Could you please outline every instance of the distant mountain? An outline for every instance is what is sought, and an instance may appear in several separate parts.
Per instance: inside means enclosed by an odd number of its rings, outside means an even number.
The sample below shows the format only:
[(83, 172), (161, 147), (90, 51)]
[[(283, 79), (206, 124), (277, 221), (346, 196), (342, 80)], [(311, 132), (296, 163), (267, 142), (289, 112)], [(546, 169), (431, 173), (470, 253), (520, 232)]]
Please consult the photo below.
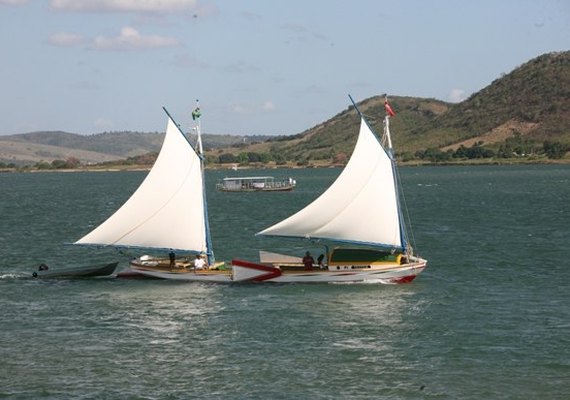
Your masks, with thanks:
[[(499, 78), (461, 103), (448, 103), (441, 100), (412, 97), (390, 96), (389, 100), (397, 115), (391, 121), (394, 146), (400, 156), (430, 149), (441, 151), (455, 150), (461, 146), (469, 147), (475, 144), (496, 149), (515, 136), (541, 143), (545, 140), (559, 142), (570, 148), (570, 51), (541, 55)], [(266, 154), (276, 159), (305, 163), (321, 160), (331, 161), (350, 154), (355, 143), (359, 124), (354, 108), (350, 106), (328, 120), (296, 135), (275, 137), (265, 136), (203, 135), (203, 141), (210, 161), (216, 162), (223, 154), (236, 156), (246, 153)], [(0, 162), (30, 163), (75, 157), (85, 163), (112, 161), (158, 151), (163, 139), (163, 133), (110, 132), (87, 136), (63, 132), (35, 132), (17, 135), (0, 136)], [(384, 113), (384, 96), (380, 95), (360, 101), (359, 107), (375, 130), (381, 132)]]
[[(82, 135), (58, 131), (45, 131), (3, 136), (0, 136), (0, 162), (20, 164), (32, 164), (42, 161), (51, 162), (56, 159), (65, 160), (70, 157), (75, 157), (85, 164), (120, 160), (152, 152), (156, 152), (160, 149), (165, 133), (123, 132), (108, 132), (91, 135)], [(248, 143), (265, 140), (270, 136), (241, 136), (204, 134), (203, 138), (204, 148), (213, 149), (243, 143)], [(195, 143), (195, 138), (190, 136), (191, 143)]]

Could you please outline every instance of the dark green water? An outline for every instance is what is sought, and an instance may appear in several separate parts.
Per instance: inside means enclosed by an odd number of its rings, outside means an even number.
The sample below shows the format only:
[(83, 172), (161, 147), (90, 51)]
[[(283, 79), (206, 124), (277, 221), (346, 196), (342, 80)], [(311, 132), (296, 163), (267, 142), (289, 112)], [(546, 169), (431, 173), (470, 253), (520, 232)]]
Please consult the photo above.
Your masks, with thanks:
[[(213, 285), (147, 280), (94, 279), (40, 281), (29, 276), (41, 261), (53, 267), (120, 259), (126, 262), (116, 251), (63, 246), (79, 238), (120, 206), (143, 179), (146, 173), (0, 174), (0, 398), (29, 399), (466, 399), (568, 399), (570, 394), (570, 263), (567, 250), (570, 242), (570, 166), (403, 168), (401, 174), (419, 253), (430, 261), (427, 270), (410, 285)], [(254, 238), (252, 234), (307, 204), (334, 180), (339, 170), (270, 171), (271, 175), (296, 177), (299, 187), (292, 193), (217, 193), (212, 188), (225, 171), (208, 171), (210, 217), (217, 259), (256, 258), (258, 248), (303, 251), (292, 242)], [(267, 171), (250, 171), (246, 174), (267, 174)]]

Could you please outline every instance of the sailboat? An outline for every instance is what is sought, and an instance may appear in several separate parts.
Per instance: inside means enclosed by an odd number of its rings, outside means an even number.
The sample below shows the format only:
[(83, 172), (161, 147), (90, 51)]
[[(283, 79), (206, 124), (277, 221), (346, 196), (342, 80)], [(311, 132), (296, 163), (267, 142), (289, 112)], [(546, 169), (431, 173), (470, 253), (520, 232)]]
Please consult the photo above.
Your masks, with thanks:
[[(163, 107), (168, 119), (165, 137), (159, 154), (153, 166), (142, 183), (126, 202), (112, 215), (100, 225), (77, 241), (76, 245), (107, 246), (121, 248), (152, 250), (169, 256), (159, 257), (144, 255), (131, 260), (128, 271), (119, 272), (119, 276), (132, 274), (174, 279), (181, 276), (192, 277), (191, 280), (224, 282), (231, 280), (231, 273), (220, 269), (222, 263), (216, 263), (211, 239), (204, 182), (204, 163), (201, 136), (199, 106), (194, 110), (192, 119), (196, 120), (197, 142), (195, 146), (192, 145), (167, 110)], [(192, 268), (193, 256), (204, 258), (205, 270), (197, 271)]]
[(294, 282), (362, 282), (405, 283), (410, 282), (425, 269), (427, 261), (414, 254), (407, 234), (399, 198), (400, 193), (395, 158), (390, 135), (390, 118), (395, 114), (385, 97), (385, 114), (382, 141), (378, 139), (353, 99), (349, 97), (360, 118), (360, 128), (357, 142), (350, 159), (344, 169), (332, 185), (313, 202), (289, 217), (261, 231), (257, 235), (299, 239), (324, 244), (325, 252), (319, 266), (309, 260), (309, 266), (302, 258), (260, 251), (260, 262), (256, 263), (237, 259), (232, 260), (233, 281), (277, 282), (281, 283)]

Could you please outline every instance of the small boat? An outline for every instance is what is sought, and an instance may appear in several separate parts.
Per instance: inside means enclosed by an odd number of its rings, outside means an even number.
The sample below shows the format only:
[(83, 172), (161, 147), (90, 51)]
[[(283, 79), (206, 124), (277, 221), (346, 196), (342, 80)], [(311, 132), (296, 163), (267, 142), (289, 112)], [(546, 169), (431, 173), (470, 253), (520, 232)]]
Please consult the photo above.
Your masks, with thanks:
[[(204, 183), (204, 158), (201, 138), (200, 113), (193, 113), (193, 118), (196, 122), (197, 142), (194, 147), (167, 110), (163, 108), (168, 117), (165, 137), (157, 159), (145, 179), (133, 194), (113, 215), (80, 239), (74, 244), (100, 247), (105, 246), (118, 248), (143, 249), (160, 255), (142, 255), (131, 260), (128, 269), (118, 272), (118, 277), (146, 276), (170, 279), (177, 279), (184, 274), (189, 280), (208, 281), (211, 276), (217, 276), (216, 281), (230, 281), (230, 271), (222, 269), (223, 264), (215, 261), (209, 226), (207, 201)], [(204, 260), (202, 269), (186, 268), (194, 265), (193, 257)]]
[(407, 233), (399, 198), (400, 190), (395, 158), (392, 146), (389, 127), (390, 117), (395, 115), (386, 97), (383, 138), (379, 139), (369, 125), (353, 99), (349, 96), (360, 119), (360, 129), (358, 139), (350, 159), (346, 166), (334, 183), (319, 197), (300, 211), (258, 233), (258, 235), (301, 239), (324, 247), (323, 255), (317, 263), (308, 252), (304, 258), (265, 252), (260, 252), (260, 262), (256, 263), (237, 259), (232, 260), (233, 281), (280, 282), (360, 282), (405, 283), (410, 282), (425, 269), (427, 261), (414, 254)]
[(111, 262), (111, 263), (91, 265), (78, 267), (71, 267), (59, 269), (51, 269), (45, 264), (40, 264), (37, 271), (32, 272), (32, 277), (45, 278), (56, 278), (79, 277), (101, 277), (113, 275), (118, 264), (118, 262)]
[(218, 190), (226, 192), (246, 192), (269, 191), (291, 191), (296, 185), (296, 180), (290, 177), (286, 179), (276, 180), (271, 176), (261, 176), (257, 177), (229, 177), (225, 178), (215, 186)]

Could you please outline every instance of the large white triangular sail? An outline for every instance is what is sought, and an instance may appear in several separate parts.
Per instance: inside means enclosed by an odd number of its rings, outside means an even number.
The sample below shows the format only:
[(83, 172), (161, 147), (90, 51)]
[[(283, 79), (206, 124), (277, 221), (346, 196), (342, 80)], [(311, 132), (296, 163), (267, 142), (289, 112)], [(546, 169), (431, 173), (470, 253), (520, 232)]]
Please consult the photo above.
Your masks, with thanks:
[(303, 209), (286, 219), (258, 233), (263, 235), (331, 240), (335, 241), (374, 245), (393, 248), (404, 248), (392, 157), (383, 147), (362, 116), (358, 139), (352, 155), (345, 168), (333, 184), (319, 197)]
[(122, 247), (134, 247), (181, 250), (191, 252), (199, 252), (208, 253), (207, 236), (203, 174), (200, 158), (176, 124), (169, 115), (165, 138), (162, 147), (155, 163), (143, 182), (126, 203), (102, 224), (75, 243), (85, 245), (104, 245)]

